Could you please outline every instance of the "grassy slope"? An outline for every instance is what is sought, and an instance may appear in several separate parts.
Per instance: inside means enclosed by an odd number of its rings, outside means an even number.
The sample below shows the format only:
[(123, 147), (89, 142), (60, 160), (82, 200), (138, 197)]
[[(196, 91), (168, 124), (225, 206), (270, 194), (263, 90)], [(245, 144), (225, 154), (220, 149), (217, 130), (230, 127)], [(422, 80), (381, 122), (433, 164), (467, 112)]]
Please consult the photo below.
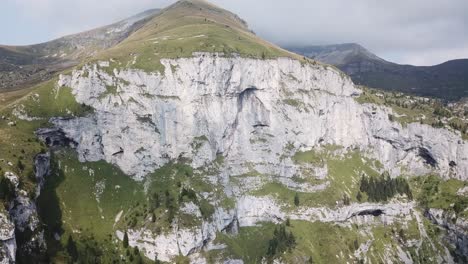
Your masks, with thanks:
[[(386, 263), (390, 259), (398, 264), (397, 246), (410, 253), (416, 263), (436, 263), (436, 255), (444, 252), (439, 238), (444, 233), (425, 220), (424, 225), (437, 250), (435, 253), (426, 239), (420, 248), (413, 246), (405, 246), (408, 241), (422, 239), (416, 220), (411, 220), (406, 227), (397, 223), (388, 225), (362, 226), (353, 225), (349, 227), (343, 227), (328, 223), (297, 221), (290, 221), (290, 226), (286, 229), (294, 234), (296, 245), (291, 251), (287, 251), (281, 254), (281, 259), (286, 263), (309, 263), (310, 259), (314, 263), (341, 263), (345, 260), (349, 263), (359, 263), (365, 260), (375, 263)], [(228, 258), (238, 258), (243, 259), (245, 263), (260, 263), (267, 253), (269, 240), (273, 237), (275, 225), (270, 223), (264, 223), (258, 226), (241, 228), (238, 236), (231, 236), (222, 234), (217, 238), (217, 242), (226, 244), (229, 248), (209, 252), (205, 254), (210, 263), (214, 263), (218, 260)], [(353, 255), (360, 246), (370, 241), (368, 252), (357, 256)]]
[[(0, 109), (0, 116), (4, 116), (6, 119), (0, 119), (0, 159), (4, 160), (0, 165), (0, 172), (13, 171), (19, 175), (21, 183), (27, 191), (34, 189), (33, 160), (36, 154), (45, 150), (45, 146), (35, 138), (34, 131), (40, 127), (44, 127), (48, 126), (48, 121), (50, 117), (57, 116), (79, 116), (86, 115), (90, 109), (77, 103), (68, 88), (63, 88), (57, 91), (54, 84), (56, 80), (52, 80), (34, 87), (30, 93), (24, 97), (18, 99), (16, 94), (6, 99), (9, 102), (24, 106), (24, 112), (40, 119), (32, 121), (28, 121), (20, 120), (12, 114), (13, 106), (6, 106)], [(24, 168), (19, 167), (19, 163), (23, 163)], [(15, 122), (14, 126), (9, 125), (10, 122)], [(11, 161), (12, 167), (7, 163)]]
[[(209, 220), (214, 212), (214, 208), (208, 201), (214, 199), (222, 201), (226, 198), (224, 193), (218, 193), (220, 187), (212, 184), (205, 180), (202, 172), (198, 172), (183, 163), (170, 163), (148, 176), (145, 182), (138, 183), (122, 173), (119, 169), (103, 161), (80, 163), (73, 151), (64, 149), (54, 154), (53, 159), (52, 173), (39, 199), (39, 206), (41, 210), (41, 215), (46, 225), (49, 246), (49, 254), (59, 260), (67, 259), (66, 244), (69, 235), (72, 235), (80, 248), (79, 252), (82, 256), (95, 254), (87, 251), (91, 249), (97, 251), (101, 261), (113, 261), (116, 254), (124, 254), (125, 250), (115, 236), (115, 231), (144, 227), (158, 234), (167, 232), (175, 226), (179, 228), (189, 228), (195, 225), (200, 225), (203, 219)], [(201, 219), (186, 215), (180, 211), (180, 207), (187, 202), (193, 202), (199, 206), (202, 214)], [(196, 193), (196, 198), (188, 196), (181, 196), (183, 187)], [(63, 234), (60, 241), (55, 241), (53, 235), (56, 233)], [(172, 204), (174, 215), (171, 221), (168, 204)], [(154, 194), (159, 195), (159, 206), (155, 203)], [(207, 198), (200, 196), (201, 193), (209, 194)], [(116, 221), (120, 212), (121, 218)]]
[(193, 52), (219, 52), (228, 55), (236, 53), (244, 57), (264, 58), (289, 57), (301, 60), (304, 58), (286, 51), (261, 39), (248, 30), (247, 26), (236, 16), (229, 12), (202, 1), (181, 1), (163, 10), (161, 14), (157, 16), (119, 45), (106, 51), (99, 55), (98, 59), (105, 60), (112, 59), (116, 61), (112, 66), (118, 68), (127, 67), (141, 69), (150, 72), (158, 71), (162, 73), (164, 69), (159, 61), (162, 58), (170, 58), (191, 57)]

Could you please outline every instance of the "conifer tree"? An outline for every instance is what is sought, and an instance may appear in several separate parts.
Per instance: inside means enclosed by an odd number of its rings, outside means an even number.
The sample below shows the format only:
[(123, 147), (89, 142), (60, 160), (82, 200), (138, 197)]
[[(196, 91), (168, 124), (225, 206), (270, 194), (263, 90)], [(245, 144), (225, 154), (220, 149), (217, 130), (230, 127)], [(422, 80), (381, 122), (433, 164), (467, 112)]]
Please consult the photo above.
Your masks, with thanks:
[(123, 239), (123, 244), (124, 248), (128, 248), (129, 244), (129, 241), (127, 231), (125, 231)]

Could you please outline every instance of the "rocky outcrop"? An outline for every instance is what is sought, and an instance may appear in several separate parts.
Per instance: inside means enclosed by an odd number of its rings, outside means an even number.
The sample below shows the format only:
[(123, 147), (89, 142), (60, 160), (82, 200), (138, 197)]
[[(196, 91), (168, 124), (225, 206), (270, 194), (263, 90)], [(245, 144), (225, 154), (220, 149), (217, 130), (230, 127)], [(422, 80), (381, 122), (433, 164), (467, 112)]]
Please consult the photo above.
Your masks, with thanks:
[(454, 212), (447, 212), (442, 209), (431, 208), (426, 212), (426, 216), (434, 223), (444, 228), (448, 231), (447, 239), (449, 240), (451, 244), (456, 245), (456, 253), (467, 261), (468, 259), (468, 220), (461, 218), (457, 217)]
[(27, 262), (32, 259), (38, 260), (43, 258), (46, 250), (46, 246), (44, 236), (44, 231), (38, 215), (36, 199), (39, 195), (45, 181), (45, 177), (49, 174), (50, 162), (50, 153), (37, 154), (34, 162), (35, 174), (37, 186), (35, 195), (28, 194), (26, 191), (20, 188), (20, 182), (18, 176), (10, 172), (5, 173), (5, 178), (8, 179), (13, 189), (13, 198), (8, 207), (8, 215), (4, 214), (0, 214), (0, 227), (7, 227), (0, 237), (0, 241), (4, 242), (8, 250), (8, 255), (3, 254), (3, 256), (10, 256), (8, 259), (14, 263), (16, 255), (23, 262)]
[(15, 227), (8, 214), (5, 212), (0, 211), (0, 264), (9, 264), (15, 262), (16, 254), (16, 241), (14, 233), (15, 233)]
[(414, 203), (399, 203), (377, 204), (372, 203), (354, 204), (333, 209), (325, 207), (304, 207), (291, 211), (285, 211), (281, 209), (281, 205), (276, 202), (273, 198), (266, 197), (244, 196), (237, 202), (237, 215), (240, 226), (254, 226), (258, 223), (263, 222), (271, 222), (282, 223), (288, 218), (295, 220), (303, 220), (311, 222), (319, 221), (322, 222), (351, 224), (350, 223), (360, 224), (367, 223), (373, 223), (377, 218), (381, 222), (387, 224), (393, 223), (395, 219), (411, 215), (414, 209)]
[[(283, 223), (287, 218), (294, 220), (301, 220), (313, 222), (317, 221), (337, 224), (350, 227), (352, 224), (361, 225), (389, 224), (406, 219), (410, 219), (415, 212), (413, 203), (365, 204), (354, 204), (334, 209), (323, 207), (316, 208), (312, 207), (303, 207), (293, 210), (285, 211), (280, 204), (270, 197), (243, 196), (236, 201), (236, 208), (232, 210), (226, 210), (218, 208), (210, 221), (203, 221), (202, 225), (189, 228), (181, 228), (176, 223), (168, 233), (158, 235), (147, 229), (128, 230), (129, 244), (133, 247), (138, 246), (147, 257), (153, 259), (157, 256), (158, 260), (169, 261), (180, 253), (185, 257), (203, 249), (211, 250), (220, 246), (211, 242), (216, 238), (216, 234), (220, 232), (233, 233), (240, 227), (255, 226), (263, 222)], [(186, 206), (181, 210), (197, 219), (201, 218), (197, 206), (192, 204)], [(116, 231), (117, 237), (122, 240), (124, 235), (122, 231)]]
[[(68, 76), (61, 75), (59, 86), (69, 86), (79, 103), (87, 104), (95, 109), (95, 114), (85, 118), (67, 119), (52, 119), (53, 123), (71, 139), (78, 143), (77, 150), (82, 161), (94, 161), (102, 159), (117, 165), (126, 173), (140, 179), (169, 161), (181, 157), (185, 157), (194, 161), (193, 166), (198, 167), (211, 162), (221, 153), (226, 157), (231, 172), (242, 172), (245, 168), (244, 164), (247, 159), (257, 169), (273, 175), (292, 177), (298, 169), (287, 167), (284, 158), (285, 148), (292, 144), (293, 151), (308, 150), (321, 145), (338, 145), (351, 149), (356, 148), (381, 161), (393, 175), (399, 175), (402, 170), (418, 175), (436, 171), (446, 178), (466, 179), (468, 172), (468, 144), (456, 133), (419, 124), (410, 124), (405, 127), (398, 123), (390, 121), (388, 117), (392, 110), (382, 106), (358, 104), (353, 98), (360, 94), (349, 78), (333, 68), (320, 65), (304, 65), (292, 59), (260, 60), (240, 58), (226, 58), (211, 54), (196, 54), (193, 58), (161, 60), (166, 69), (163, 74), (151, 74), (135, 70), (114, 70), (111, 76), (100, 65), (88, 65)], [(200, 137), (207, 138), (201, 148), (194, 148), (193, 142)], [(108, 87), (117, 87), (115, 92), (108, 92)]]
[[(158, 235), (147, 229), (127, 230), (129, 240), (129, 244), (133, 247), (137, 246), (149, 259), (153, 259), (157, 258), (163, 261), (171, 261), (173, 257), (180, 255), (186, 256), (198, 251), (204, 247), (211, 241), (215, 239), (217, 232), (225, 231), (235, 218), (235, 211), (227, 211), (219, 207), (212, 217), (212, 221), (202, 221), (202, 225), (189, 228), (179, 227), (175, 222), (171, 230), (164, 234)], [(124, 235), (122, 231), (117, 231), (116, 234), (121, 241)], [(198, 209), (192, 212), (194, 219), (199, 218)]]

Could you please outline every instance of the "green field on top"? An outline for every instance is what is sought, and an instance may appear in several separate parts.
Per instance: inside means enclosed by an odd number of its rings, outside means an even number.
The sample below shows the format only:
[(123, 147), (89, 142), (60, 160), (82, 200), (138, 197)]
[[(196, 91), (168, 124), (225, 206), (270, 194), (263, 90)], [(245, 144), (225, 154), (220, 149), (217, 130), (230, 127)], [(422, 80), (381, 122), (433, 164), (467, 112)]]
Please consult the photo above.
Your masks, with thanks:
[(111, 68), (131, 68), (140, 69), (150, 72), (165, 72), (159, 59), (166, 58), (176, 58), (191, 57), (194, 52), (211, 52), (222, 53), (226, 56), (237, 54), (243, 57), (259, 58), (264, 59), (282, 57), (291, 57), (303, 61), (303, 57), (297, 55), (284, 50), (258, 37), (248, 30), (247, 26), (236, 16), (229, 12), (202, 1), (181, 1), (164, 10), (143, 27), (117, 46), (105, 51), (98, 56), (96, 60), (112, 60)]

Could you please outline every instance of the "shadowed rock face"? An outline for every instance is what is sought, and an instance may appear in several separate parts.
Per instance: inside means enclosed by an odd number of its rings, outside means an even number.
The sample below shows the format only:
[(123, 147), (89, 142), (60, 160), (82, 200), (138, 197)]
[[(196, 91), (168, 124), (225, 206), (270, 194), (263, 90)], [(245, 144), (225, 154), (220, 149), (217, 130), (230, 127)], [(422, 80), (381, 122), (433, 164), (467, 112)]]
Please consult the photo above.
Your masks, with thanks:
[(50, 167), (50, 153), (46, 153), (35, 156), (34, 165), (35, 176), (37, 183), (35, 198), (29, 197), (27, 193), (20, 188), (18, 176), (10, 172), (5, 173), (6, 179), (12, 184), (13, 198), (8, 207), (8, 213), (0, 212), (0, 263), (14, 263), (15, 260), (21, 263), (45, 263), (46, 259), (46, 250), (47, 248), (44, 236), (44, 230), (39, 218), (36, 202), (44, 183), (46, 176), (48, 176)]
[(49, 147), (72, 147), (72, 148), (76, 147), (76, 143), (71, 140), (67, 138), (64, 132), (57, 128), (41, 128), (36, 131), (36, 136)]
[(452, 244), (456, 245), (455, 251), (461, 259), (460, 263), (468, 260), (468, 221), (461, 219), (456, 219), (454, 222), (455, 215), (451, 212), (447, 212), (443, 210), (439, 209), (433, 209), (431, 208), (425, 212), (426, 217), (430, 219), (434, 223), (448, 230), (448, 238)]

